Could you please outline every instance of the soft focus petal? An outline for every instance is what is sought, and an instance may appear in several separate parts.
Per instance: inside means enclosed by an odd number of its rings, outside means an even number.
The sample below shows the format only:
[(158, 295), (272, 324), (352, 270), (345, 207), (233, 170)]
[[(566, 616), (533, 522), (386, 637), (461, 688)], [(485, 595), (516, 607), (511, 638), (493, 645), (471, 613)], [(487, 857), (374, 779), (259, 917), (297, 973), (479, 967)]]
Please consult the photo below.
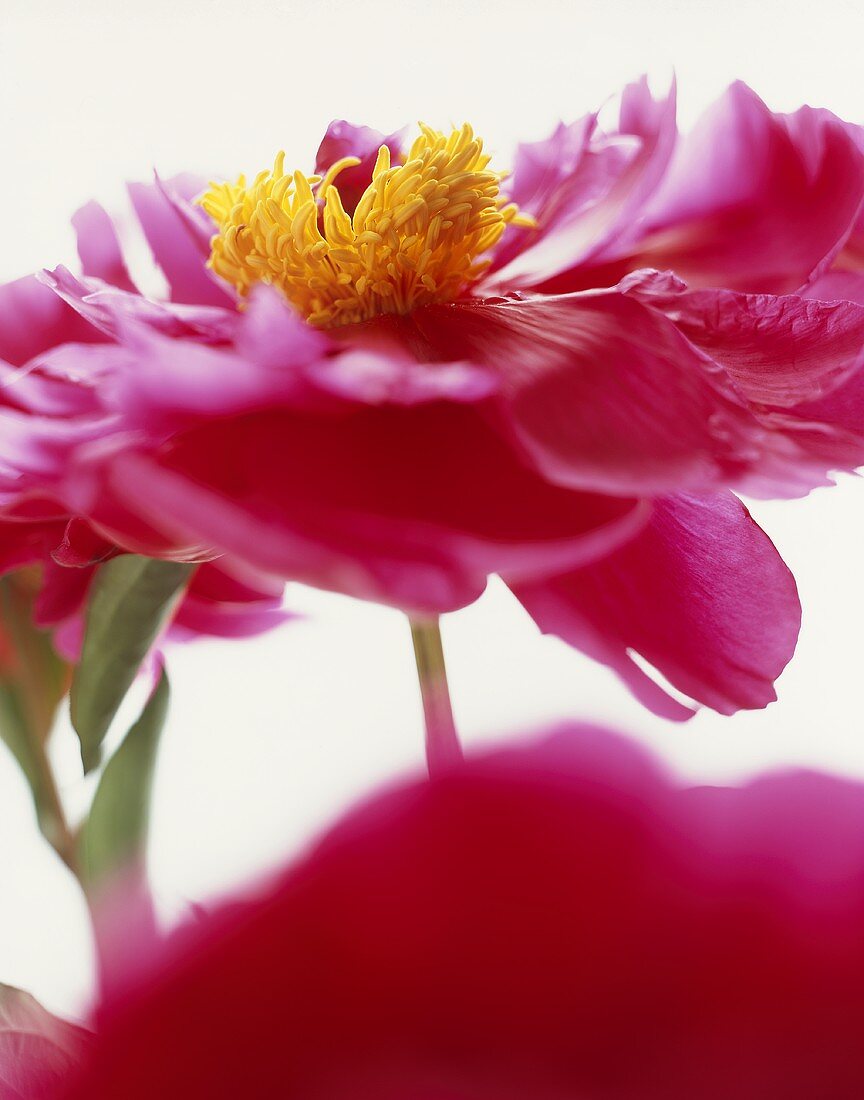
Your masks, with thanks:
[(815, 271), (824, 269), (844, 244), (864, 199), (864, 157), (842, 123), (828, 112), (804, 108), (790, 116), (774, 115), (745, 84), (736, 83), (713, 105), (679, 147), (669, 173), (646, 216), (642, 240), (629, 266), (670, 268), (692, 285), (721, 287), (752, 292), (789, 293), (804, 284)]
[(137, 289), (131, 279), (123, 257), (120, 244), (113, 224), (108, 214), (98, 203), (90, 202), (77, 211), (71, 220), (77, 236), (78, 251), (84, 275), (97, 278), (120, 289), (135, 293)]
[(138, 327), (125, 331), (125, 343), (134, 362), (130, 369), (118, 370), (111, 382), (110, 400), (130, 425), (169, 430), (209, 417), (280, 406), (337, 413), (354, 404), (407, 406), (443, 400), (471, 403), (483, 399), (497, 388), (498, 378), (492, 370), (465, 362), (422, 364), (382, 325), (347, 345), (339, 345), (303, 321), (271, 287), (259, 288), (237, 322), (233, 347), (217, 350)]
[(283, 608), (282, 590), (284, 586), (280, 583), (272, 583), (259, 589), (239, 584), (214, 561), (200, 565), (171, 625), (170, 636), (173, 640), (203, 636), (233, 638), (256, 636), (290, 620), (293, 616)]
[(764, 433), (734, 392), (723, 371), (689, 343), (668, 319), (621, 293), (613, 292), (432, 306), (415, 314), (414, 321), (430, 347), (440, 358), (465, 357), (494, 369), (501, 376), (501, 413), (544, 476), (561, 484), (609, 492), (655, 494), (683, 488), (716, 486), (758, 459)]
[(45, 526), (21, 522), (0, 522), (0, 576), (18, 567), (40, 561), (46, 553), (51, 540), (51, 533), (46, 534)]
[[(177, 202), (185, 202), (191, 206), (191, 198), (205, 190), (206, 182), (191, 176), (181, 176), (163, 183), (129, 183), (129, 192), (136, 213), (156, 261), (162, 270), (169, 284), (172, 302), (195, 305), (231, 306), (232, 300), (228, 293), (206, 269), (207, 253), (202, 254), (200, 237), (190, 227), (190, 221), (195, 215), (184, 218), (178, 214)], [(166, 193), (166, 187), (170, 188), (174, 196), (173, 200)]]
[(615, 670), (645, 706), (668, 718), (687, 718), (691, 712), (662, 691), (633, 658), (636, 653), (687, 696), (727, 715), (743, 708), (761, 708), (775, 699), (774, 682), (794, 653), (800, 622), (800, 609), (794, 579), (774, 547), (740, 502), (729, 494), (703, 499), (679, 496), (656, 502), (652, 519), (639, 536), (604, 560), (566, 575), (531, 585), (515, 585), (512, 589), (544, 632), (555, 634)]
[(282, 1096), (306, 1100), (621, 1100), (638, 1097), (671, 1100), (857, 1099), (864, 1090), (860, 1048), (864, 975), (864, 789), (858, 783), (801, 772), (767, 777), (738, 790), (679, 790), (640, 750), (595, 729), (571, 726), (544, 743), (468, 760), (455, 774), (380, 795), (347, 818), (305, 859), (254, 900), (231, 906), (180, 934), (144, 986), (103, 1006), (90, 1067), (65, 1095), (73, 1100), (179, 1100)]
[(31, 275), (0, 286), (0, 358), (15, 366), (22, 366), (37, 355), (56, 345), (69, 341), (102, 340), (101, 336), (72, 309), (47, 287), (42, 285), (35, 276)]
[(842, 300), (864, 305), (864, 262), (861, 272), (857, 272), (834, 270), (828, 272), (811, 281), (801, 292), (804, 297), (816, 299), (827, 302)]

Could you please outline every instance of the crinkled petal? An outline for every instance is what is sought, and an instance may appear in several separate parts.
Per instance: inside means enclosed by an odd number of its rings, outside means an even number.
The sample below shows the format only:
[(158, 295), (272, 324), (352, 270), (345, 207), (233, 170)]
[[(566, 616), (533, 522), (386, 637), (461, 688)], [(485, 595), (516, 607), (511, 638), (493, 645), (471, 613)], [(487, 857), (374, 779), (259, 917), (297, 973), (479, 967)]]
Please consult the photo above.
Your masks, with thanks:
[(115, 552), (115, 547), (95, 530), (84, 520), (79, 517), (73, 517), (66, 524), (59, 542), (51, 549), (51, 558), (56, 564), (65, 568), (75, 568), (88, 567), (104, 560)]
[(787, 408), (828, 393), (864, 366), (864, 306), (848, 301), (819, 301), (814, 296), (750, 294), (720, 289), (691, 289), (668, 273), (638, 272), (622, 281), (620, 289), (668, 316), (686, 337), (727, 369), (737, 388), (750, 401), (769, 406)]
[(772, 544), (739, 501), (729, 493), (708, 498), (677, 496), (656, 502), (652, 520), (636, 538), (600, 562), (553, 579), (512, 589), (544, 632), (555, 634), (615, 670), (641, 702), (662, 716), (674, 719), (688, 718), (691, 711), (669, 696), (633, 659), (636, 653), (662, 674), (671, 685), (693, 699), (725, 714), (764, 706), (775, 699), (774, 683), (794, 652), (800, 624), (800, 608), (794, 579)]

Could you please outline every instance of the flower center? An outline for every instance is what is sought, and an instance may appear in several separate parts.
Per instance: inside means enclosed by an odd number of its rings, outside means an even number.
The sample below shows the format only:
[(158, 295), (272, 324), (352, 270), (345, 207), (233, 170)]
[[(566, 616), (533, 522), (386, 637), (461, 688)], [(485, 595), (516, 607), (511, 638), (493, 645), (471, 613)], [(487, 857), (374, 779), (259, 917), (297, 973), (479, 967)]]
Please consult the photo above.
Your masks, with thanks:
[(210, 268), (245, 296), (256, 282), (272, 283), (315, 326), (327, 328), (363, 321), (383, 313), (406, 314), (428, 303), (452, 300), (488, 267), (490, 260), (479, 258), (497, 243), (509, 222), (530, 226), (535, 223), (498, 192), (504, 174), (486, 170), (490, 159), (467, 124), (447, 136), (421, 124), (421, 133), (412, 146), (404, 164), (391, 166), (389, 147), (381, 146), (370, 182), (351, 217), (346, 213), (335, 180), (342, 170), (360, 163), (357, 157), (346, 157), (332, 165), (324, 177), (284, 172), (284, 152), (277, 156), (272, 171), (263, 171), (248, 185), (242, 175), (235, 184), (214, 183), (199, 202), (219, 227), (211, 243)]

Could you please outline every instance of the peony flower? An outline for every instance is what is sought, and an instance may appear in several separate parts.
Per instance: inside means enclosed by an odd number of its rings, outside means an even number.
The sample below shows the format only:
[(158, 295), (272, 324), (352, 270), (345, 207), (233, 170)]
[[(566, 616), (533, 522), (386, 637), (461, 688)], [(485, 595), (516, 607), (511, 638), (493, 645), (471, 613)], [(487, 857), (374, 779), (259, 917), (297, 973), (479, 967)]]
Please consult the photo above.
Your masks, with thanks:
[(761, 777), (738, 789), (681, 789), (642, 751), (614, 736), (588, 727), (570, 727), (539, 743), (477, 756), (448, 776), (379, 793), (337, 825), (308, 855), (254, 899), (227, 905), (175, 935), (160, 963), (150, 965), (145, 984), (107, 1001), (97, 1013), (97, 1038), (90, 1063), (65, 1095), (68, 1100), (284, 1096), (315, 1100), (478, 1100), (651, 1097), (676, 1098), (857, 1098), (864, 1088), (860, 1049), (864, 971), (864, 788), (858, 783), (802, 771)]
[[(862, 461), (860, 435), (789, 411), (857, 377), (864, 340), (864, 307), (802, 298), (784, 285), (754, 297), (738, 290), (740, 255), (729, 251), (727, 289), (694, 302), (680, 278), (643, 270), (647, 220), (669, 190), (677, 162), (673, 93), (654, 99), (644, 80), (625, 89), (616, 126), (603, 132), (594, 114), (517, 153), (512, 180), (493, 168), (469, 126), (444, 134), (423, 126), (414, 142), (337, 122), (324, 137), (313, 177), (286, 170), (283, 155), (251, 180), (205, 185), (188, 177), (130, 188), (136, 213), (170, 289), (169, 301), (153, 300), (136, 291), (108, 216), (92, 203), (76, 216), (83, 275), (60, 268), (42, 277), (58, 297), (49, 306), (46, 287), (18, 284), (0, 298), (0, 319), (14, 308), (15, 321), (0, 353), (35, 376), (71, 385), (82, 412), (64, 421), (62, 437), (10, 439), (8, 465), (33, 479), (10, 487), (9, 510), (33, 509), (46, 494), (120, 546), (159, 557), (225, 553), (255, 569), (429, 615), (470, 604), (493, 573), (501, 575), (544, 628), (617, 668), (655, 710), (679, 717), (692, 713), (657, 688), (632, 658), (642, 656), (680, 690), (727, 713), (773, 700), (773, 683), (793, 651), (800, 615), (793, 582), (772, 546), (727, 488), (795, 495)], [(803, 151), (788, 137), (777, 137), (781, 170), (765, 179), (750, 224), (756, 253), (802, 237), (791, 216), (806, 206), (816, 229), (796, 246), (803, 279), (836, 251), (864, 196), (864, 157), (843, 125), (823, 114), (811, 116)], [(734, 178), (741, 152), (731, 140), (710, 153)]]

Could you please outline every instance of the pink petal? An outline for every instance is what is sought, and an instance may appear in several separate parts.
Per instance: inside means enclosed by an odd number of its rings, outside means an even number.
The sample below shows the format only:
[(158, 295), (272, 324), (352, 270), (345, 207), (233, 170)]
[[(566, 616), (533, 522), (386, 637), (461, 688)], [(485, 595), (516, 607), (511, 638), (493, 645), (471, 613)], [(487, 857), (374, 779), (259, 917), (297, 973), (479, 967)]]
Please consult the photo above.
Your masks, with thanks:
[(615, 670), (644, 704), (666, 718), (686, 718), (692, 713), (660, 689), (636, 663), (630, 653), (639, 654), (674, 686), (691, 698), (727, 715), (743, 708), (761, 708), (776, 698), (773, 684), (793, 654), (800, 624), (800, 607), (793, 578), (774, 547), (737, 499), (729, 494), (707, 498), (677, 496), (656, 502), (653, 518), (640, 535), (602, 561), (560, 577), (530, 585), (514, 585), (513, 590), (544, 632), (555, 634)]
[(0, 286), (0, 359), (15, 366), (23, 365), (40, 353), (58, 344), (69, 341), (97, 341), (103, 338), (55, 294), (31, 275)]
[(604, 262), (608, 253), (628, 236), (640, 211), (658, 185), (673, 150), (677, 131), (675, 122), (676, 92), (674, 82), (666, 96), (654, 100), (645, 77), (623, 89), (618, 122), (607, 135), (595, 131), (596, 115), (591, 115), (567, 127), (561, 125), (547, 140), (518, 147), (513, 184), (504, 190), (538, 220), (538, 231), (520, 233), (513, 244), (506, 244), (496, 262), (498, 268), (490, 282), (499, 287), (534, 287), (559, 277), (558, 290), (574, 289), (569, 272), (579, 266)]
[(361, 196), (371, 182), (372, 173), (380, 146), (387, 145), (390, 151), (392, 164), (400, 164), (404, 162), (403, 148), (406, 128), (387, 136), (377, 130), (364, 126), (356, 126), (343, 120), (334, 120), (328, 127), (317, 152), (315, 170), (317, 174), (324, 175), (335, 162), (347, 156), (360, 157), (360, 164), (341, 171), (337, 179), (337, 184), (344, 209), (352, 215)]
[(89, 202), (78, 210), (71, 220), (77, 236), (78, 251), (84, 275), (95, 277), (122, 290), (137, 293), (137, 289), (131, 279), (123, 257), (119, 241), (113, 223), (104, 209), (97, 202)]
[(410, 354), (384, 323), (367, 326), (362, 335), (352, 331), (352, 343), (339, 345), (303, 321), (272, 288), (264, 287), (252, 295), (249, 306), (238, 318), (233, 349), (216, 349), (156, 334), (151, 328), (127, 328), (123, 337), (135, 366), (119, 370), (101, 391), (104, 398), (109, 397), (130, 425), (144, 424), (152, 432), (158, 422), (170, 431), (205, 416), (216, 416), (278, 406), (343, 413), (348, 405), (413, 405), (443, 400), (471, 403), (482, 400), (497, 388), (498, 378), (490, 369), (464, 362), (422, 363)]
[(501, 378), (501, 414), (542, 474), (559, 484), (615, 493), (657, 494), (681, 488), (717, 486), (759, 459), (765, 433), (733, 391), (723, 371), (687, 341), (669, 320), (625, 295), (613, 291), (508, 301), (466, 302), (426, 308), (413, 316), (433, 358), (463, 357), (497, 371)]
[(241, 638), (261, 635), (291, 620), (294, 616), (282, 607), (281, 598), (240, 602), (220, 601), (204, 598), (192, 588), (187, 593), (170, 627), (169, 636), (172, 641), (193, 640), (202, 636), (221, 638)]
[(96, 330), (96, 338), (100, 333), (115, 341), (130, 323), (145, 326), (174, 337), (188, 336), (208, 342), (220, 343), (231, 339), (236, 329), (237, 317), (235, 308), (222, 308), (210, 305), (186, 305), (157, 301), (107, 285), (98, 280), (86, 277), (78, 278), (62, 265), (51, 271), (40, 272), (38, 278)]
[(816, 299), (823, 301), (835, 301), (842, 300), (864, 305), (864, 263), (862, 263), (862, 270), (858, 272), (834, 270), (827, 272), (808, 283), (801, 293), (804, 297)]
[(822, 302), (812, 296), (748, 294), (726, 290), (701, 289), (691, 290), (678, 280), (657, 272), (638, 272), (623, 281), (620, 289), (668, 316), (690, 341), (727, 369), (737, 388), (749, 401), (784, 408), (824, 395), (864, 366), (864, 308), (849, 301)]
[(841, 122), (828, 112), (804, 108), (790, 116), (774, 115), (745, 84), (736, 83), (714, 104), (680, 146), (666, 180), (646, 216), (643, 239), (633, 255), (630, 267), (671, 268), (693, 286), (719, 286), (751, 292), (788, 293), (803, 285), (815, 271), (824, 269), (846, 241), (864, 197), (864, 157)]
[(104, 560), (115, 551), (115, 547), (98, 533), (81, 517), (72, 517), (66, 525), (59, 543), (51, 550), (51, 557), (54, 562), (65, 569), (88, 567)]
[(165, 275), (171, 290), (171, 300), (176, 303), (230, 307), (232, 303), (232, 296), (206, 269), (206, 255), (202, 256), (199, 237), (190, 230), (189, 220), (179, 216), (176, 208), (177, 200), (166, 195), (166, 186), (182, 197), (202, 192), (207, 184), (190, 177), (178, 177), (166, 183), (129, 183), (129, 192), (137, 216), (141, 224), (155, 260)]
[(123, 541), (130, 512), (172, 540), (213, 545), (269, 573), (417, 610), (442, 610), (473, 601), (483, 589), (488, 573), (506, 570), (511, 576), (530, 577), (593, 558), (637, 531), (645, 516), (635, 502), (554, 488), (520, 465), (511, 451), (470, 407), (437, 402), (408, 407), (346, 408), (340, 416), (317, 416), (276, 409), (209, 421), (183, 432), (153, 457), (120, 451), (109, 458), (85, 497), (76, 498), (81, 511), (100, 506), (100, 522)]
[[(852, 470), (864, 465), (864, 371), (859, 371), (834, 390), (823, 396), (796, 406), (779, 428), (793, 437), (801, 449), (812, 456), (816, 469)], [(759, 492), (758, 485), (754, 495), (767, 495)]]

